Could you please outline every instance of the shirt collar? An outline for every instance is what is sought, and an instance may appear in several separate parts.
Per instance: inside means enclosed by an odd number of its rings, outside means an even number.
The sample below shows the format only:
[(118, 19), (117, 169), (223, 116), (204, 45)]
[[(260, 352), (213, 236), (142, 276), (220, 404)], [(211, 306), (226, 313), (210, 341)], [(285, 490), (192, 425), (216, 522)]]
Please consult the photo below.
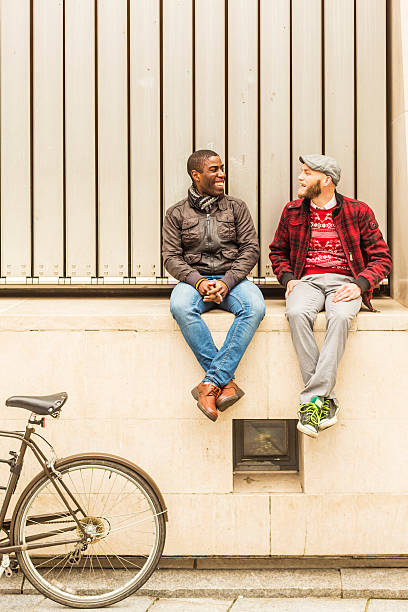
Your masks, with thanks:
[(330, 201), (326, 203), (323, 207), (320, 207), (314, 204), (312, 200), (311, 202), (311, 206), (315, 209), (326, 210), (333, 208), (337, 203), (335, 196), (335, 194), (334, 194)]

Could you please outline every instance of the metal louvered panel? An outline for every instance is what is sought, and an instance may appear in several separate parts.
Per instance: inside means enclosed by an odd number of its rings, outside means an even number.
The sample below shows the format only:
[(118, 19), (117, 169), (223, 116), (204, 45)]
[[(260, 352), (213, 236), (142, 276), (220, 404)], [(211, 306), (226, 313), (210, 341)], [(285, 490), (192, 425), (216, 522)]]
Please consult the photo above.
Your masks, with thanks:
[(262, 0), (260, 6), (260, 129), (260, 170), (259, 175), (260, 187), (260, 226), (259, 230), (261, 251), (260, 260), (260, 276), (273, 276), (268, 253), (268, 248), (278, 224), (282, 207), (290, 198), (291, 168), (291, 137), (290, 56), (290, 4), (285, 0), (276, 0), (272, 3), (267, 0)]
[(343, 169), (339, 191), (363, 199), (374, 208), (382, 228), (386, 232), (387, 191), (386, 86), (386, 0), (144, 0), (2, 0), (0, 4), (1, 32), (1, 272), (0, 283), (54, 284), (124, 284), (167, 283), (159, 254), (163, 212), (185, 195), (190, 182), (185, 163), (193, 148), (212, 148), (222, 155), (226, 164), (228, 193), (247, 201), (259, 231), (261, 248), (260, 266), (252, 272), (270, 278), (268, 251), (283, 205), (296, 195), (300, 153), (324, 152), (337, 158)]
[(130, 28), (130, 90), (129, 94), (130, 108), (130, 185), (131, 209), (130, 216), (131, 238), (131, 276), (160, 277), (161, 193), (160, 139), (160, 0), (132, 0), (130, 4), (129, 24)]
[(47, 277), (64, 275), (64, 239), (63, 138), (63, 0), (36, 0), (33, 4), (33, 106), (32, 110), (33, 116), (33, 234), (34, 275)]
[(1, 114), (1, 277), (22, 277), (31, 276), (31, 187), (30, 116), (30, 0), (3, 0), (1, 5), (0, 66), (1, 82), (0, 86), (1, 98), (0, 104)]
[(127, 58), (127, 7), (126, 0), (97, 0), (97, 38), (98, 128), (98, 256), (99, 265), (98, 276), (128, 276), (128, 212), (128, 151)]
[(66, 273), (68, 277), (91, 277), (96, 275), (96, 184), (95, 151), (95, 16), (93, 0), (70, 0), (65, 7), (65, 110), (66, 198)]
[(386, 125), (386, 0), (356, 0), (356, 103), (357, 125), (357, 149), (356, 154), (357, 176), (357, 197), (369, 203), (374, 209), (381, 228), (386, 233), (387, 168)]

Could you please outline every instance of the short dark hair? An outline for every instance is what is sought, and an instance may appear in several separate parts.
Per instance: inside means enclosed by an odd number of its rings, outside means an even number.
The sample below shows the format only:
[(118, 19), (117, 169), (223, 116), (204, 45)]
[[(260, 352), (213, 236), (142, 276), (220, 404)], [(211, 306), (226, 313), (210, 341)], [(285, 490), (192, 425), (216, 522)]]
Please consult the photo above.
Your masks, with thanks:
[(204, 162), (211, 157), (219, 156), (217, 153), (211, 150), (197, 150), (190, 155), (187, 162), (187, 171), (192, 179), (192, 171), (195, 170), (201, 173), (203, 170)]

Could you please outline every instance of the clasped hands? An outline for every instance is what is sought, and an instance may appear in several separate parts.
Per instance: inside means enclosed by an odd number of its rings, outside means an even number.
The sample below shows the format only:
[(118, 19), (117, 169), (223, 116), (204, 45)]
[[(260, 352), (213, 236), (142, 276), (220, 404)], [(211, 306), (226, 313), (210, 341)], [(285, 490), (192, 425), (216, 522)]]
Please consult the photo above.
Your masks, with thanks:
[(225, 284), (221, 280), (215, 279), (209, 280), (204, 280), (199, 284), (198, 291), (203, 297), (203, 302), (210, 302), (212, 301), (218, 304), (220, 304), (227, 294), (228, 290)]

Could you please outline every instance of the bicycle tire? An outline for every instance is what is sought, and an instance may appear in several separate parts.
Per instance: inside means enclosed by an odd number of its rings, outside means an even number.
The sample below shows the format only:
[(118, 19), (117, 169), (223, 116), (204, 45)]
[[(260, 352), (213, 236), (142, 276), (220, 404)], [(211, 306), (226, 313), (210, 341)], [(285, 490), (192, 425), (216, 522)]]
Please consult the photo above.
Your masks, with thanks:
[[(36, 589), (47, 597), (61, 604), (76, 608), (93, 608), (109, 606), (133, 594), (147, 581), (158, 565), (165, 544), (166, 529), (164, 512), (158, 496), (146, 479), (118, 459), (98, 455), (98, 458), (74, 458), (58, 467), (62, 479), (78, 500), (87, 517), (78, 516), (92, 538), (85, 551), (78, 552), (73, 544), (58, 544), (65, 539), (82, 535), (80, 530), (55, 491), (52, 481), (43, 473), (36, 476), (19, 499), (15, 511), (11, 534), (15, 545), (23, 545), (40, 533), (49, 535), (41, 538), (41, 542), (59, 545), (50, 549), (32, 550), (27, 550), (17, 553), (18, 562), (25, 576)], [(126, 502), (126, 513), (122, 512)], [(136, 526), (144, 524), (142, 530)]]

